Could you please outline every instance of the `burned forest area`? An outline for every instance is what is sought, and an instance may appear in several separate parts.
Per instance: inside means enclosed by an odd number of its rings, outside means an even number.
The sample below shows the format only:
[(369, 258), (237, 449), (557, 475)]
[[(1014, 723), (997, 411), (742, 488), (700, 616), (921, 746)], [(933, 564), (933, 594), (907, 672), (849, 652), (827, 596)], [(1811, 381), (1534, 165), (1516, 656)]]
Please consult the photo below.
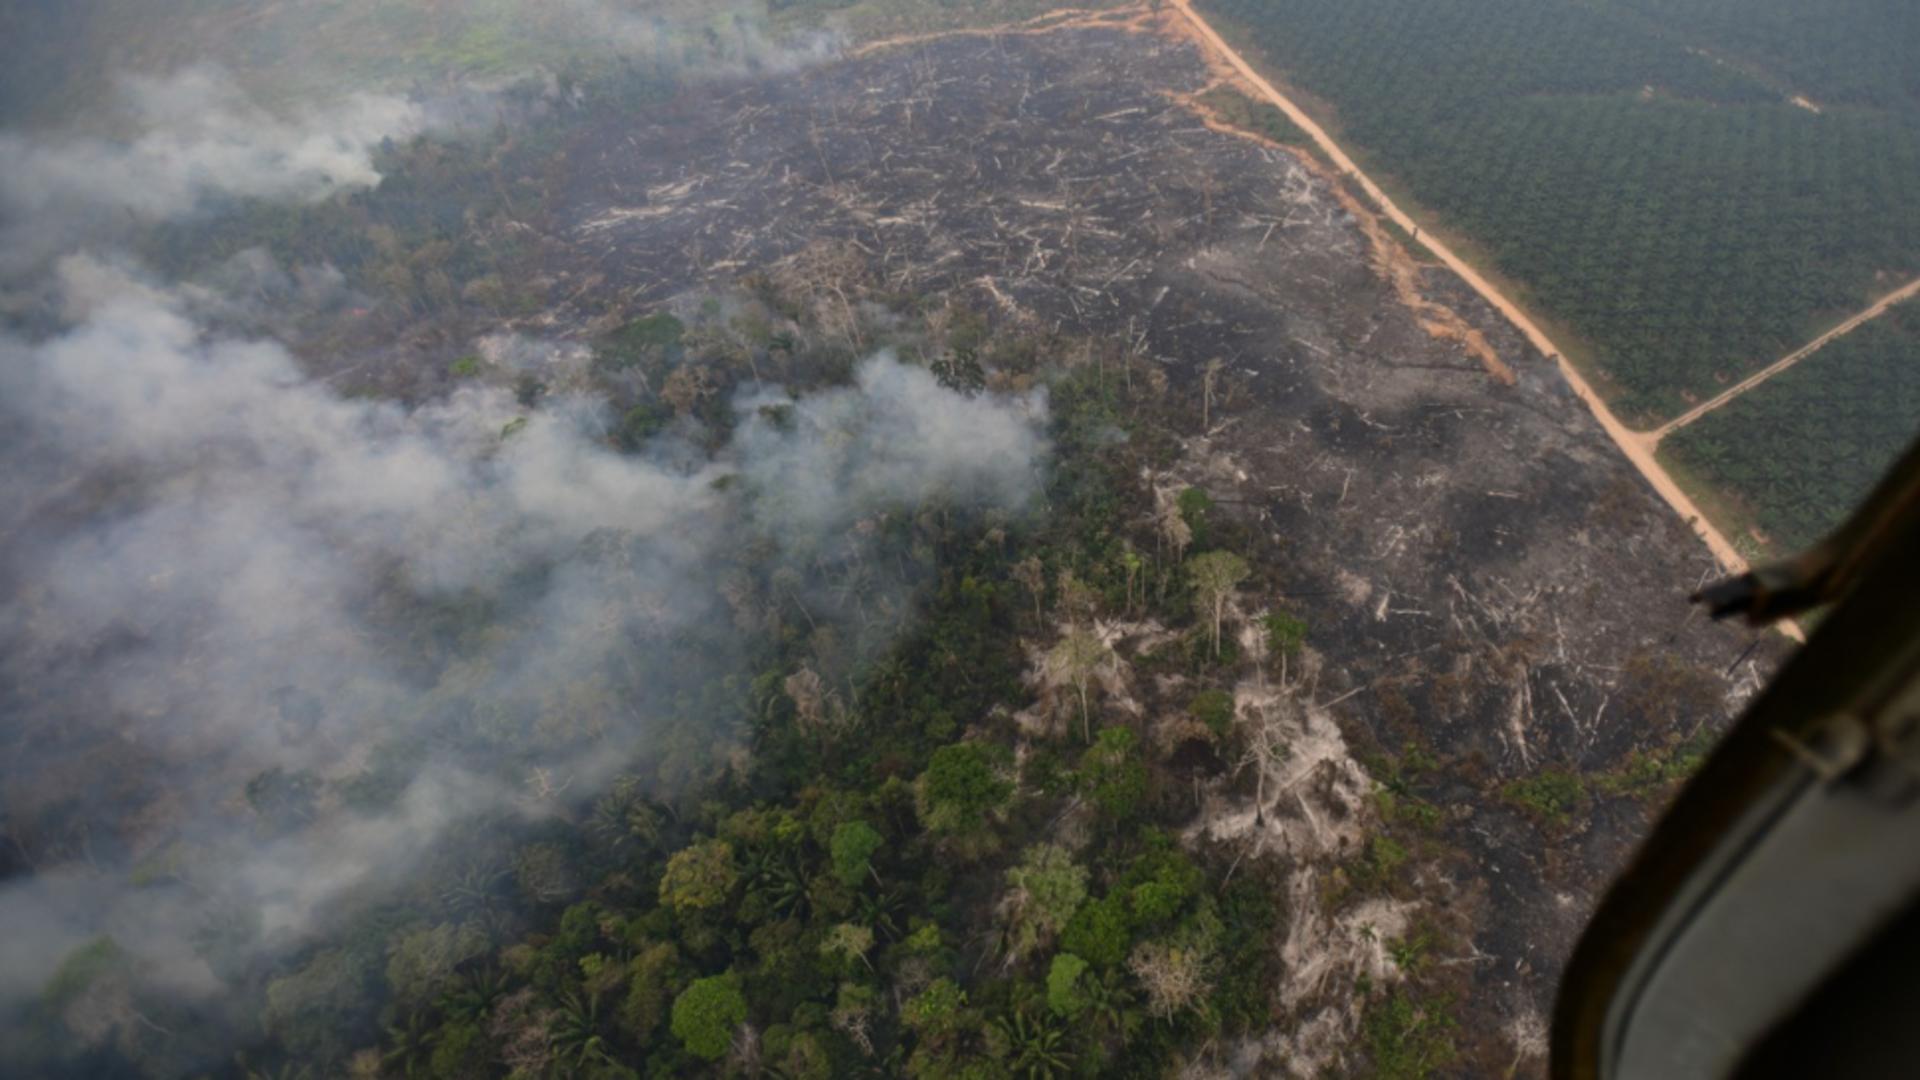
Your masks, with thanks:
[[(1775, 642), (1708, 620), (1686, 600), (1718, 567), (1621, 455), (1548, 359), (1444, 268), (1418, 261), (1314, 155), (1232, 127), (1207, 106), (1226, 79), (1190, 40), (1133, 11), (865, 47), (778, 75), (721, 77), (615, 106), (564, 90), (490, 137), (519, 176), (470, 185), (492, 210), (450, 217), (474, 268), (440, 276), (375, 230), (346, 303), (283, 318), (225, 308), (212, 316), (283, 337), (303, 373), (342, 398), (422, 410), (481, 385), (531, 411), (583, 392), (612, 403), (599, 443), (683, 478), (701, 517), (620, 573), (713, 574), (698, 604), (667, 588), (602, 586), (580, 634), (651, 652), (639, 672), (526, 693), (535, 751), (420, 750), (409, 762), (455, 757), (517, 791), (497, 836), (445, 832), (481, 855), (418, 860), (428, 877), (479, 864), (485, 904), (398, 879), (412, 915), (353, 890), (319, 904), (316, 926), (220, 973), (259, 992), (265, 1019), (220, 1022), (260, 1062), (322, 1062), (314, 1075), (683, 1075), (697, 1068), (926, 1075), (1542, 1075), (1555, 981), (1586, 917), (1668, 796), (1784, 653)], [(934, 497), (884, 481), (891, 508), (811, 512), (832, 497), (791, 467), (712, 472), (799, 433), (936, 393), (954, 401), (913, 415), (1001, 469), (995, 424), (1043, 426), (1036, 495), (1023, 499)], [(458, 677), (519, 700), (460, 661), (491, 646), (445, 629), (559, 574), (545, 563), (486, 601), (449, 600), (423, 614), (371, 595), (352, 611), (438, 719)], [(281, 771), (241, 755), (209, 781), (284, 838), (358, 803), (387, 750), (362, 748)], [(159, 1076), (212, 1058), (215, 1035), (185, 1050), (101, 1002), (120, 943), (41, 1000), (45, 1015)], [(859, 443), (862, 485), (890, 470), (907, 442), (826, 432), (820, 461)], [(680, 605), (729, 630), (634, 631), (632, 607)], [(279, 690), (280, 724), (327, 728), (340, 705), (321, 692), (299, 723)], [(418, 169), (363, 197), (430, 200)], [(600, 531), (578, 542), (597, 568), (627, 560)], [(870, 395), (840, 412), (807, 411), (853, 383)], [(498, 439), (547, 438), (508, 407)], [(189, 238), (159, 231), (144, 250), (161, 265)], [(117, 825), (136, 860), (164, 844)], [(426, 718), (406, 745), (444, 746)], [(644, 738), (599, 741), (645, 716)], [(18, 788), (9, 828), (36, 814)]]
[[(1036, 339), (1123, 383), (1124, 410), (1147, 432), (1099, 449), (1125, 465), (1140, 519), (1124, 523), (1143, 548), (1155, 543), (1154, 510), (1188, 487), (1207, 492), (1214, 515), (1240, 525), (1257, 582), (1238, 602), (1297, 614), (1310, 629), (1287, 684), (1234, 685), (1238, 724), (1279, 724), (1297, 748), (1277, 761), (1258, 825), (1245, 770), (1200, 770), (1187, 833), (1287, 867), (1286, 962), (1272, 1060), (1339, 1061), (1314, 1034), (1353, 1034), (1326, 1014), (1349, 1010), (1357, 981), (1396, 979), (1391, 939), (1430, 935), (1427, 978), (1459, 989), (1453, 1008), (1485, 1067), (1517, 1058), (1539, 1069), (1554, 979), (1593, 901), (1645, 827), (1660, 768), (1719, 729), (1760, 680), (1770, 648), (1744, 658), (1751, 636), (1691, 612), (1686, 595), (1718, 569), (1708, 552), (1641, 482), (1547, 361), (1442, 268), (1416, 267), (1418, 290), (1480, 331), (1518, 377), (1511, 386), (1396, 293), (1383, 261), (1405, 258), (1311, 158), (1210, 126), (1186, 102), (1214, 81), (1189, 44), (1123, 30), (1094, 28), (934, 42), (881, 51), (777, 85), (752, 85), (686, 103), (671, 116), (598, 130), (571, 150), (572, 210), (559, 266), (638, 306), (729, 283), (752, 268), (805, 265), (821, 289), (849, 280), (847, 302), (894, 294), (984, 315), (999, 334)], [(1143, 723), (1180, 708), (1182, 675), (1140, 679), (1132, 712)], [(1147, 655), (1152, 637), (1108, 611), (1120, 647)]]

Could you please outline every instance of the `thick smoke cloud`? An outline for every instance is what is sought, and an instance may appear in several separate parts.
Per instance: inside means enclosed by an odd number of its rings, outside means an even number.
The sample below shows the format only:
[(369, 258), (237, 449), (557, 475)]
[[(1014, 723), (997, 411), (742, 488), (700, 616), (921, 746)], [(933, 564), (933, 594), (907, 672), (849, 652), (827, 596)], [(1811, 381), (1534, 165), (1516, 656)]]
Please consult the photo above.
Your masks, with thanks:
[[(938, 491), (963, 504), (1020, 505), (1032, 495), (1033, 464), (1044, 456), (1044, 442), (1036, 425), (1045, 415), (1045, 390), (1022, 397), (967, 398), (943, 390), (928, 370), (901, 365), (886, 355), (861, 367), (853, 387), (817, 394), (790, 406), (792, 415), (783, 415), (778, 397), (753, 397), (743, 403), (752, 417), (737, 438), (744, 473), (761, 490), (776, 495), (787, 518), (810, 533), (840, 532), (852, 524), (849, 515), (865, 507), (916, 501)], [(843, 437), (857, 430), (858, 441)]]
[[(113, 252), (145, 225), (211, 217), (236, 198), (305, 203), (378, 186), (381, 144), (497, 121), (503, 82), (405, 93), (352, 89), (268, 109), (249, 80), (210, 64), (166, 73), (103, 72), (118, 88), (110, 115), (65, 132), (0, 133), (0, 285), (0, 352), (0, 822), (12, 849), (0, 854), (0, 1009), (33, 1001), (76, 946), (110, 934), (141, 987), (217, 1009), (236, 978), (324, 933), (343, 904), (402, 884), (473, 820), (539, 821), (591, 796), (625, 765), (654, 752), (671, 698), (711, 672), (677, 672), (669, 642), (696, 631), (714, 668), (737, 660), (738, 569), (717, 559), (743, 528), (767, 532), (799, 568), (784, 587), (814, 597), (806, 557), (854, 544), (878, 507), (930, 497), (1017, 510), (1035, 493), (1044, 398), (965, 398), (884, 356), (864, 363), (854, 386), (797, 400), (766, 386), (741, 396), (739, 436), (715, 455), (669, 433), (646, 455), (611, 450), (607, 406), (586, 391), (589, 354), (582, 348), (495, 334), (474, 344), (497, 370), (536, 375), (555, 392), (534, 410), (499, 388), (471, 385), (422, 406), (344, 397), (306, 374), (285, 345), (232, 327), (290, 329), (297, 314), (341, 303), (347, 286), (330, 266), (283, 268), (262, 249), (247, 250), (192, 284), (149, 280)], [(628, 58), (652, 75), (701, 77), (785, 70), (831, 54), (832, 38), (776, 41), (746, 9), (669, 20), (605, 0), (523, 4), (513, 22), (555, 44)], [(66, 1031), (88, 1042), (146, 1028), (120, 986), (66, 1006)], [(325, 56), (303, 62), (299, 85), (328, 84)], [(555, 81), (517, 101), (564, 109)], [(379, 795), (359, 804), (339, 792), (370, 777)], [(726, 752), (730, 733), (709, 731), (697, 752)]]
[[(751, 497), (756, 526), (797, 544), (834, 542), (880, 508), (930, 497), (1015, 510), (1033, 496), (1045, 449), (1041, 398), (964, 397), (886, 356), (865, 361), (853, 386), (795, 400), (769, 389), (741, 397), (741, 432), (724, 451), (689, 468), (683, 455), (623, 456), (605, 445), (600, 403), (574, 395), (529, 412), (499, 389), (468, 389), (418, 408), (343, 397), (305, 377), (283, 346), (210, 334), (175, 293), (93, 259), (67, 259), (59, 269), (71, 327), (43, 341), (0, 340), (1, 584), (9, 596), (0, 619), (8, 820), (37, 821), (79, 796), (113, 832), (46, 842), (32, 873), (0, 890), (0, 999), (32, 994), (72, 946), (104, 931), (142, 955), (148, 979), (180, 991), (211, 992), (221, 981), (195, 942), (211, 907), (248, 912), (261, 950), (299, 942), (334, 898), (401, 874), (452, 823), (482, 812), (532, 817), (555, 812), (547, 778), (585, 796), (651, 737), (654, 699), (576, 701), (591, 672), (639, 658), (680, 628), (728, 624), (715, 558)], [(378, 766), (380, 749), (431, 719), (451, 687), (495, 711), (471, 721), (512, 728), (491, 745), (515, 764), (449, 758), (422, 763), (398, 779), (399, 795), (377, 813), (324, 811), (271, 830), (239, 795), (266, 770), (303, 771), (333, 783)], [(392, 641), (394, 596), (429, 605), (482, 598), (492, 609), (484, 643), (424, 672)], [(128, 868), (158, 863), (169, 871), (131, 885)], [(536, 344), (494, 342), (526, 363)]]
[(337, 102), (280, 117), (256, 105), (230, 76), (212, 68), (193, 68), (164, 77), (128, 76), (121, 87), (122, 122), (133, 134), (125, 140), (88, 137), (42, 142), (0, 134), (0, 155), (9, 160), (0, 180), (9, 210), (25, 215), (83, 207), (100, 212), (125, 212), (150, 220), (185, 214), (211, 194), (312, 201), (345, 189), (370, 186), (380, 180), (370, 155), (383, 139), (408, 137), (424, 128), (427, 114), (419, 104), (391, 95), (354, 93)]
[(117, 138), (97, 135), (35, 136), (0, 133), (0, 278), (34, 272), (49, 258), (83, 245), (98, 245), (121, 235), (131, 226), (187, 216), (217, 199), (240, 197), (309, 202), (379, 183), (372, 155), (385, 139), (406, 139), (428, 128), (436, 113), (420, 103), (390, 94), (356, 93), (280, 116), (261, 107), (226, 73), (201, 66), (163, 76), (128, 75), (119, 80)]

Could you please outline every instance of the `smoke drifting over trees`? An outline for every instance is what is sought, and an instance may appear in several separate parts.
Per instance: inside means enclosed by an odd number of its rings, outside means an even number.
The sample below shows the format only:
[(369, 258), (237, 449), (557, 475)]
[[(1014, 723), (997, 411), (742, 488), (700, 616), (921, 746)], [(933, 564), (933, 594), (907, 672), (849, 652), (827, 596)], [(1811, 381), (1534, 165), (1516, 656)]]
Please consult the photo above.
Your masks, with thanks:
[(429, 127), (430, 109), (417, 102), (389, 94), (353, 93), (338, 101), (283, 116), (262, 109), (227, 73), (215, 68), (193, 68), (162, 76), (128, 75), (118, 81), (114, 122), (121, 135), (63, 134), (32, 136), (0, 132), (0, 273), (0, 281), (39, 272), (46, 261), (78, 245), (96, 246), (116, 239), (138, 224), (188, 215), (223, 197), (310, 201), (379, 183), (371, 155), (384, 140), (410, 138)]
[[(65, 817), (145, 823), (116, 835), (54, 836), (40, 858), (84, 864), (0, 893), (7, 925), (38, 931), (14, 936), (9, 990), (37, 987), (66, 948), (103, 929), (134, 942), (176, 940), (206, 886), (261, 912), (264, 939), (301, 932), (324, 901), (416, 856), (448, 820), (483, 807), (537, 815), (541, 800), (501, 786), (495, 762), (436, 759), (396, 785), (392, 808), (339, 822), (317, 805), (283, 807), (296, 827), (260, 844), (253, 811), (230, 804), (251, 778), (274, 769), (331, 779), (368, 767), (367, 749), (447, 724), (432, 708), (457, 699), (473, 723), (512, 730), (470, 732), (525, 773), (547, 768), (590, 791), (610, 762), (646, 752), (651, 713), (683, 686), (645, 654), (684, 628), (714, 624), (729, 532), (745, 525), (810, 556), (839, 541), (861, 516), (940, 495), (959, 505), (1021, 506), (1035, 490), (1043, 400), (962, 396), (885, 356), (864, 362), (854, 386), (790, 402), (769, 390), (741, 399), (746, 423), (729, 448), (693, 469), (608, 449), (596, 403), (574, 398), (528, 412), (501, 390), (469, 389), (417, 408), (345, 399), (303, 377), (286, 350), (271, 342), (226, 340), (193, 323), (167, 293), (92, 261), (64, 265), (63, 288), (78, 323), (44, 342), (5, 342), (6, 578), (13, 596), (1, 628), (16, 752), (7, 761), (16, 814), (74, 795), (66, 781), (110, 769)], [(437, 665), (400, 636), (419, 632), (418, 619), (390, 611), (396, 591), (422, 605), (482, 604), (491, 613), (484, 643), (436, 648)], [(113, 854), (153, 859), (156, 836), (172, 837), (179, 871), (196, 886), (116, 896)], [(567, 701), (575, 691), (604, 694), (607, 668), (650, 671), (603, 700)], [(211, 986), (207, 970), (167, 976)], [(85, 736), (119, 733), (108, 750)]]
[(120, 86), (124, 122), (136, 133), (127, 141), (90, 137), (43, 140), (0, 134), (0, 151), (10, 162), (2, 175), (10, 210), (35, 216), (55, 207), (124, 210), (148, 219), (191, 211), (205, 194), (229, 194), (307, 200), (379, 181), (369, 154), (384, 138), (407, 138), (426, 126), (426, 111), (418, 104), (394, 95), (353, 93), (341, 101), (282, 118), (263, 109), (224, 71), (196, 67), (164, 77), (128, 76)]
[[(62, 96), (52, 84), (9, 88), (9, 112), (30, 110), (28, 102), (42, 97), (96, 102), (75, 130), (0, 134), (0, 280), (33, 269), (78, 242), (96, 244), (122, 235), (130, 224), (193, 214), (222, 199), (317, 200), (379, 183), (373, 155), (383, 143), (499, 122), (508, 108), (503, 90), (542, 93), (549, 105), (563, 98), (552, 69), (614, 64), (680, 82), (790, 71), (834, 56), (841, 41), (829, 33), (776, 36), (750, 5), (636, 8), (607, 0), (513, 0), (472, 10), (460, 4), (415, 12), (362, 1), (321, 10), (228, 13), (202, 28), (192, 20), (206, 11), (169, 11), (166, 4), (90, 13), (101, 24), (119, 18), (171, 47), (161, 52), (196, 57), (190, 64), (101, 70), (76, 62), (59, 74), (74, 85)], [(400, 20), (389, 29), (424, 55), (413, 64), (371, 79), (312, 47), (338, 34), (364, 39), (367, 20)], [(21, 13), (0, 50), (0, 64), (27, 65), (56, 15)], [(469, 78), (456, 58), (431, 59), (451, 42), (494, 42), (483, 79)], [(264, 40), (224, 39), (231, 26), (257, 23)], [(376, 87), (411, 83), (411, 94)]]
[[(0, 712), (7, 748), (0, 774), (11, 851), (0, 884), (0, 1010), (49, 1005), (90, 1042), (141, 1026), (133, 995), (160, 992), (220, 1013), (238, 981), (329, 927), (329, 916), (403, 886), (423, 863), (452, 858), (449, 831), (569, 815), (621, 772), (649, 777), (652, 798), (737, 767), (742, 739), (691, 698), (741, 659), (775, 607), (798, 604), (817, 634), (844, 624), (850, 651), (880, 647), (905, 616), (913, 574), (827, 576), (880, 550), (879, 527), (899, 508), (1019, 511), (1035, 493), (1046, 454), (1044, 393), (965, 396), (885, 354), (858, 361), (851, 384), (810, 394), (756, 381), (733, 397), (731, 438), (684, 417), (635, 451), (609, 438), (620, 418), (586, 380), (557, 377), (593, 359), (576, 344), (494, 335), (474, 347), (525, 376), (565, 385), (541, 396), (477, 382), (415, 404), (344, 395), (307, 373), (288, 346), (232, 328), (261, 298), (154, 279), (114, 247), (141, 224), (196, 215), (227, 198), (308, 203), (379, 185), (378, 147), (462, 123), (471, 113), (392, 94), (356, 93), (295, 111), (266, 110), (217, 68), (127, 77), (112, 134), (0, 134), (0, 272), (14, 280), (16, 320), (0, 336)], [(701, 61), (709, 72), (787, 67), (831, 48), (824, 37), (789, 49), (742, 21), (730, 39), (579, 0), (536, 25), (669, 65)], [(79, 964), (109, 964), (117, 974), (78, 997), (47, 997), (49, 980)], [(296, 268), (301, 284), (338, 292), (338, 273), (321, 266)], [(239, 279), (293, 279), (257, 252)], [(223, 1050), (175, 1045), (181, 1065)]]

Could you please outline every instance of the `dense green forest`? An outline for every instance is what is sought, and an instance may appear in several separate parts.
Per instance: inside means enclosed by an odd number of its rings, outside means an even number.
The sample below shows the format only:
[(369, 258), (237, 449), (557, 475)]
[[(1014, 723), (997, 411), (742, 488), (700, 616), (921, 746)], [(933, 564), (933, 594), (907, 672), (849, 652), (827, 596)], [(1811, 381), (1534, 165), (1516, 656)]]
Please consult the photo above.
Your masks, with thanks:
[(1494, 269), (1518, 283), (1525, 300), (1573, 331), (1617, 409), (1643, 423), (1667, 416), (1792, 348), (1890, 284), (1875, 275), (1920, 273), (1920, 98), (1920, 39), (1912, 6), (1886, 0), (1815, 6), (1778, 0), (1761, 3), (1516, 0), (1208, 0), (1200, 6), (1288, 81), (1328, 104), (1338, 131), (1362, 157), (1487, 253)]
[(1920, 310), (1908, 301), (1827, 346), (1817, 354), (1669, 436), (1662, 442), (1661, 455), (1683, 475), (1736, 499), (1737, 506), (1781, 552), (1809, 545), (1841, 520), (1920, 430)]

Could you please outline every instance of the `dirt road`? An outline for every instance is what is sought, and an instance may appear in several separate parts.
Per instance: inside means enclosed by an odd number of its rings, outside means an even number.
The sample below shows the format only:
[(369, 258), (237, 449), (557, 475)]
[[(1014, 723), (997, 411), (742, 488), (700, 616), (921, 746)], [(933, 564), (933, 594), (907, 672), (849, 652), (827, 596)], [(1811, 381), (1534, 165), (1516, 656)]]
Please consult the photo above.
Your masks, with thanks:
[(1793, 366), (1832, 342), (1884, 313), (1894, 305), (1920, 294), (1920, 277), (1884, 296), (1870, 307), (1857, 314), (1798, 349), (1730, 388), (1648, 433), (1647, 438), (1655, 444), (1672, 432), (1688, 425)]
[(1241, 77), (1305, 131), (1335, 166), (1353, 178), (1391, 221), (1416, 234), (1421, 243), (1515, 325), (1538, 350), (1555, 358), (1564, 377), (1618, 447), (1674, 511), (1687, 521), (1729, 573), (1745, 572), (1749, 564), (1658, 463), (1653, 453), (1655, 439), (1634, 431), (1621, 422), (1545, 333), (1517, 306), (1430, 232), (1418, 231), (1418, 224), (1395, 204), (1308, 114), (1266, 80), (1191, 6), (1191, 0), (1169, 0), (1192, 27), (1199, 40), (1229, 64)]

